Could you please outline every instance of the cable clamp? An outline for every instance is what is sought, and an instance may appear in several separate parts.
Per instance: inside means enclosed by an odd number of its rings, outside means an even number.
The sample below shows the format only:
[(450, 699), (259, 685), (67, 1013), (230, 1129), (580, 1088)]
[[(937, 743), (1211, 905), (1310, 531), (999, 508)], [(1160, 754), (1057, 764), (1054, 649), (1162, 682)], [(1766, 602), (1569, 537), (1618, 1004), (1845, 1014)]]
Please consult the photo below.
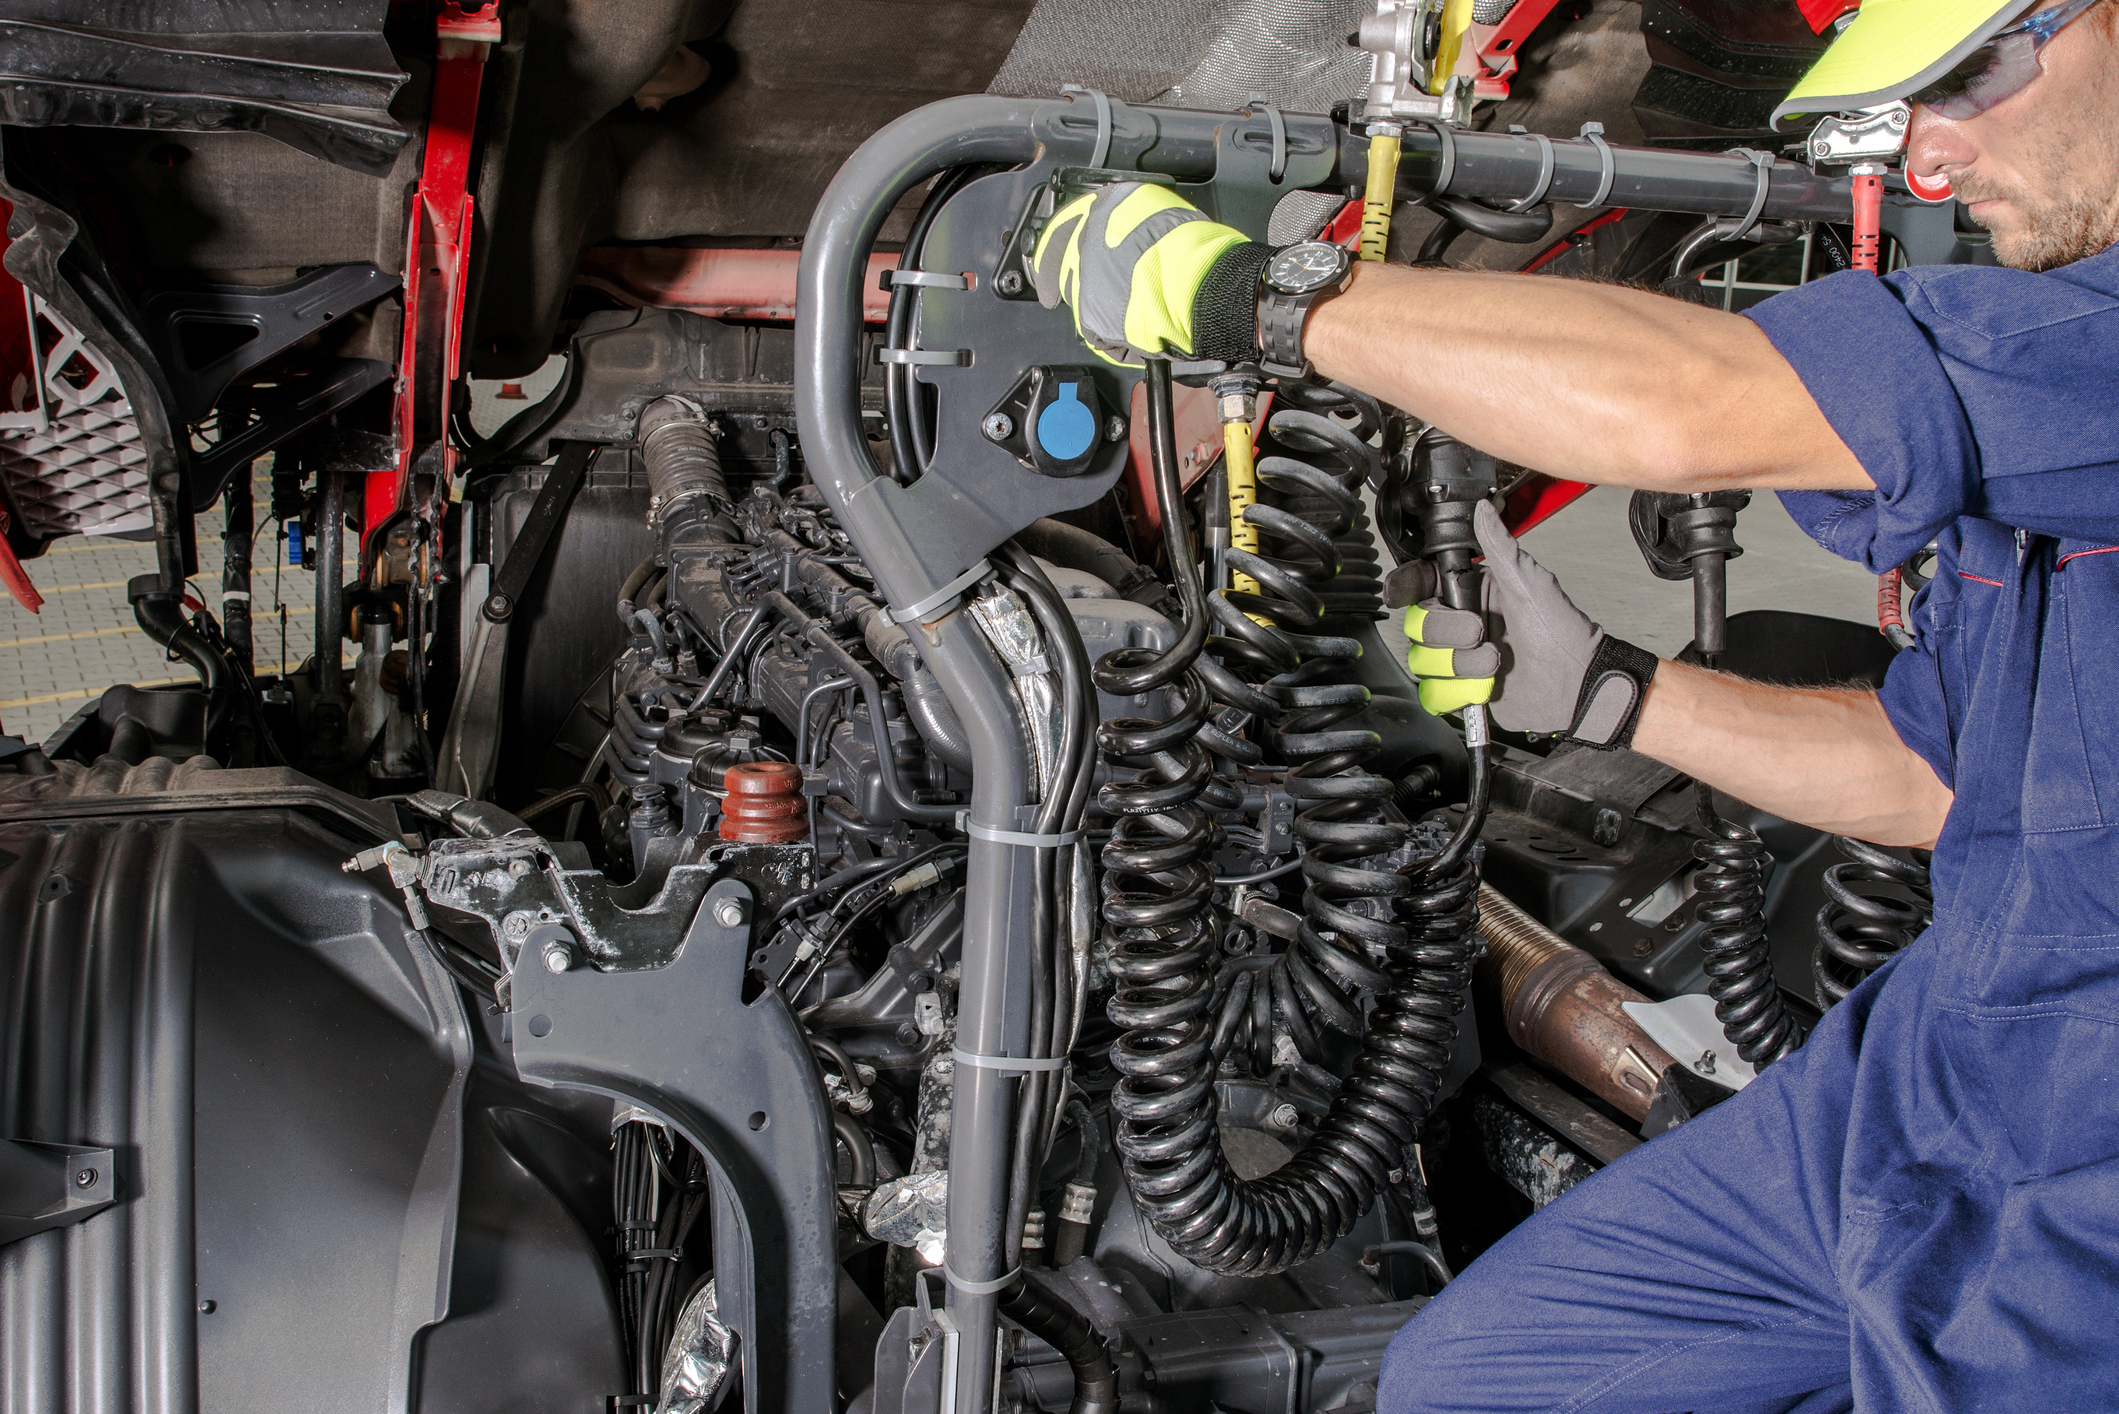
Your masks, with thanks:
[(966, 290), (972, 286), (967, 274), (913, 270), (886, 269), (880, 273), (879, 287), (887, 291), (898, 286)]
[(1107, 166), (1114, 127), (1111, 100), (1103, 91), (1072, 84), (1061, 86), (1062, 96), (1086, 95), (1094, 101), (1097, 120), (1097, 135), (1089, 167), (1099, 169)]
[(937, 590), (904, 609), (892, 609), (889, 616), (893, 622), (903, 625), (924, 621), (932, 611), (954, 600), (995, 572), (989, 560), (982, 558), (970, 568)]
[(1602, 207), (1611, 193), (1616, 174), (1615, 154), (1603, 136), (1604, 128), (1601, 123), (1592, 121), (1583, 123), (1578, 137), (1591, 143), (1600, 152), (1601, 168), (1599, 185), (1586, 204), (1589, 207)]
[(246, 590), (223, 590), (221, 597), (223, 602), (250, 602), (252, 598), (251, 592)]
[(1063, 1069), (1068, 1062), (1066, 1057), (1038, 1058), (1023, 1058), (980, 1055), (953, 1048), (952, 1056), (955, 1061), (978, 1068), (1025, 1074), (1057, 1071)]
[(1427, 195), (1436, 196), (1446, 194), (1454, 176), (1457, 160), (1457, 156), (1453, 133), (1449, 124), (1434, 120), (1427, 120), (1429, 126), (1438, 136), (1441, 147), (1439, 163), (1436, 177)]
[(972, 351), (968, 349), (944, 350), (926, 350), (907, 348), (878, 348), (876, 352), (877, 363), (889, 365), (949, 366), (970, 367), (973, 361)]
[(1717, 222), (1717, 239), (1724, 241), (1739, 241), (1748, 238), (1758, 225), (1768, 196), (1770, 184), (1770, 170), (1776, 161), (1772, 154), (1749, 148), (1730, 149), (1730, 155), (1740, 155), (1752, 163), (1756, 170), (1756, 186), (1752, 202), (1741, 224), (1732, 229), (1725, 229), (1727, 222)]
[(1039, 834), (1000, 830), (973, 823), (968, 826), (967, 832), (972, 838), (989, 842), (1033, 848), (1057, 848), (1076, 843), (1082, 838), (1084, 832), (1080, 828), (1057, 834)]
[(1013, 674), (1017, 679), (1041, 676), (1051, 672), (1052, 668), (1049, 658), (1041, 653), (1023, 662), (1010, 665)]
[(1286, 122), (1281, 110), (1263, 94), (1252, 94), (1247, 101), (1247, 107), (1254, 111), (1262, 112), (1268, 119), (1271, 131), (1272, 151), (1269, 180), (1276, 185), (1281, 182), (1285, 174), (1288, 148)]
[(1515, 135), (1526, 135), (1534, 137), (1539, 145), (1541, 153), (1541, 169), (1537, 183), (1530, 194), (1511, 205), (1507, 210), (1518, 213), (1527, 212), (1544, 200), (1549, 190), (1554, 174), (1556, 162), (1555, 150), (1551, 139), (1543, 133), (1530, 134), (1522, 125), (1510, 125), (1509, 132)]
[(972, 1281), (961, 1277), (945, 1264), (943, 1268), (944, 1275), (949, 1285), (965, 1295), (976, 1296), (996, 1294), (1013, 1285), (1020, 1278), (1020, 1268), (1012, 1269), (1002, 1277), (987, 1281)]

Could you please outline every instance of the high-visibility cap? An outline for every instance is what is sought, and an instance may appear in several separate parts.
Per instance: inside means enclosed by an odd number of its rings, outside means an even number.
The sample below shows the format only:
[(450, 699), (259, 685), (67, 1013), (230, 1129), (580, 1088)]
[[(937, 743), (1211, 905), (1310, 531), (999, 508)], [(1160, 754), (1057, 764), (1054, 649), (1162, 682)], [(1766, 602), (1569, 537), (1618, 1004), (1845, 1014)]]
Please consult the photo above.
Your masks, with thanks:
[(1969, 54), (2042, 0), (1864, 0), (1852, 21), (1773, 112), (1774, 125), (1793, 115), (1831, 113), (1868, 107), (1906, 97), (1934, 83)]

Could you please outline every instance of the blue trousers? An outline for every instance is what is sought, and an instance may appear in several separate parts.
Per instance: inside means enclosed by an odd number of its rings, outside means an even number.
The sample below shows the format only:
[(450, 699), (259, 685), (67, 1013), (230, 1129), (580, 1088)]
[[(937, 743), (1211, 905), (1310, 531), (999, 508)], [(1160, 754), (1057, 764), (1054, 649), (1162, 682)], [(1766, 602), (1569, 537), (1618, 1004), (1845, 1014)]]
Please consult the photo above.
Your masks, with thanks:
[[(2071, 1410), (2119, 1407), (2119, 1157), (2105, 1157), (2119, 1107), (2118, 1029), (2098, 1018), (2009, 1016), (2000, 1028), (1937, 995), (1933, 947), (1916, 945), (1829, 1014), (1803, 1050), (1706, 1115), (1638, 1149), (1549, 1205), (1472, 1264), (1395, 1337), (1383, 1369), (1378, 1414), (1561, 1412), (1568, 1414), (1734, 1414), (1738, 1411)], [(2074, 1109), (2075, 1153), (2065, 1168), (2026, 1167), (2017, 1138), (2056, 1102)], [(2044, 1053), (2040, 1074), (1993, 1075), (2025, 1069), (2025, 1043)]]

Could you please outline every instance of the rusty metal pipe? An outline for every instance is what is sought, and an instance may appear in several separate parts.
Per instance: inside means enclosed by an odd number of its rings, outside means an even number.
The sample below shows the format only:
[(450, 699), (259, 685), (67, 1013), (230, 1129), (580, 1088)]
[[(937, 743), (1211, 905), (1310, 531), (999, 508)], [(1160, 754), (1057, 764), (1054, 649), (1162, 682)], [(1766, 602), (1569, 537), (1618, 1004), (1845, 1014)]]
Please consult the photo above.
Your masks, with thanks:
[(1645, 1119), (1662, 1073), (1677, 1062), (1621, 1009), (1625, 1003), (1649, 1000), (1616, 978), (1590, 954), (1564, 940), (1484, 882), (1479, 889), (1479, 929), (1489, 944), (1478, 974), (1479, 982), (1498, 991), (1508, 1033), (1517, 1045), (1639, 1121)]

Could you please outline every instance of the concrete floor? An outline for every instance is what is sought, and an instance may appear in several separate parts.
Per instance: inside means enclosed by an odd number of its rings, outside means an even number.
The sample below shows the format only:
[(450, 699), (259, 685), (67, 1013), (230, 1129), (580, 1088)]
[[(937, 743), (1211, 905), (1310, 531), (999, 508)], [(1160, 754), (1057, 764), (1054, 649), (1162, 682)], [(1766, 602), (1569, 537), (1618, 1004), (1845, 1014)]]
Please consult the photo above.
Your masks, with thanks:
[[(128, 580), (156, 569), (155, 552), (149, 543), (90, 536), (67, 539), (24, 567), (46, 601), (36, 615), (0, 594), (0, 732), (43, 741), (82, 704), (116, 682), (143, 685), (192, 680), (194, 675), (138, 631), (125, 593)], [(310, 569), (274, 568), (281, 551), (269, 518), (270, 459), (255, 464), (253, 494), (258, 516), (252, 575), (255, 659), (262, 672), (281, 662), (280, 607), (286, 610), (285, 660), (296, 667), (313, 653), (314, 574)], [(220, 611), (221, 515), (217, 508), (199, 519), (199, 572), (190, 582), (217, 616)], [(358, 564), (349, 556), (348, 573)]]

